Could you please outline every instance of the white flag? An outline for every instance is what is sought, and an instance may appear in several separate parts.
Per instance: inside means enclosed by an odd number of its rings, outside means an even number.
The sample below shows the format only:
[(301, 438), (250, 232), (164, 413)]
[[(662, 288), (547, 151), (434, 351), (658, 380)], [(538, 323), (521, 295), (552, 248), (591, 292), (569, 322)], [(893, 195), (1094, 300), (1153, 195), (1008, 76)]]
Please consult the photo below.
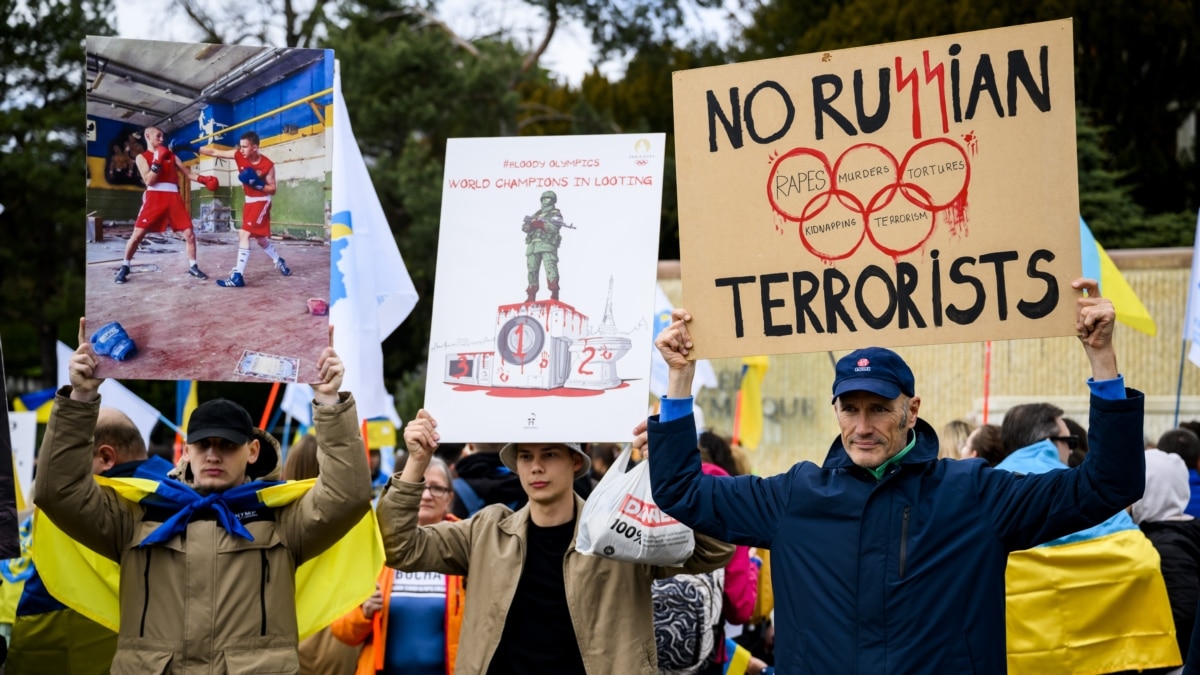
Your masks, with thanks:
[(297, 384), (288, 383), (285, 387), (280, 406), (283, 412), (304, 426), (312, 426), (311, 404), (314, 396), (314, 391), (311, 385), (301, 383)]
[[(162, 416), (159, 410), (113, 379), (105, 379), (99, 389), (103, 406), (117, 409), (126, 414), (140, 431), (146, 444), (150, 446), (150, 434), (154, 427)], [(60, 388), (70, 383), (68, 363), (75, 350), (59, 340), (56, 349), (57, 363), (57, 386)]]
[(1200, 366), (1200, 212), (1198, 212), (1196, 237), (1194, 245), (1191, 273), (1189, 283), (1188, 300), (1185, 319), (1183, 339), (1192, 341), (1192, 345), (1188, 355), (1189, 359), (1195, 364)]
[(381, 342), (399, 326), (416, 304), (417, 294), (392, 234), (351, 128), (341, 88), (340, 74), (334, 72), (334, 102), (331, 289), (330, 294), (330, 322), (334, 327), (334, 346), (345, 365), (344, 390), (354, 393), (360, 418), (393, 416), (383, 379), (383, 359)]
[[(668, 384), (668, 366), (652, 342), (651, 346), (652, 352), (650, 387), (650, 393), (659, 398), (663, 398), (667, 394)], [(660, 286), (656, 285), (656, 293), (654, 323), (652, 334), (654, 338), (671, 323), (671, 314), (674, 308)], [(718, 381), (711, 363), (707, 360), (698, 360), (692, 387), (692, 397), (696, 396), (703, 387), (717, 388)]]

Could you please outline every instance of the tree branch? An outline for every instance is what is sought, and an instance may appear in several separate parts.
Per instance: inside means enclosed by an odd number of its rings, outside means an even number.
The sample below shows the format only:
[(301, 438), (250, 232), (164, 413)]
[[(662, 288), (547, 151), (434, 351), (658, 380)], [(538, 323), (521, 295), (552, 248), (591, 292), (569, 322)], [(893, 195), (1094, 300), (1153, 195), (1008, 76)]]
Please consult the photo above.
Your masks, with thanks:
[(420, 16), (426, 23), (439, 29), (446, 33), (449, 38), (457, 45), (472, 56), (476, 58), (480, 56), (479, 50), (470, 42), (462, 38), (447, 25), (420, 6), (415, 5), (407, 8)]
[(297, 18), (296, 12), (293, 4), (293, 0), (283, 0), (283, 6), (285, 41), (287, 46), (293, 48), (297, 46), (298, 38), (295, 29), (295, 25)]
[(547, 30), (540, 45), (533, 51), (526, 55), (521, 67), (521, 74), (528, 73), (538, 62), (541, 56), (546, 50), (556, 30), (559, 19), (558, 2), (555, 0), (550, 0), (547, 7), (549, 13)]
[(205, 33), (202, 41), (218, 44), (233, 44), (237, 43), (224, 39), (226, 38), (215, 30), (215, 23), (211, 17), (199, 7), (196, 3), (191, 0), (177, 0), (177, 6), (181, 8), (192, 22)]
[(314, 41), (314, 34), (319, 23), (325, 18), (324, 13), (324, 6), (328, 0), (315, 0), (314, 7), (300, 27), (298, 36), (300, 39), (299, 46), (308, 47), (312, 45)]

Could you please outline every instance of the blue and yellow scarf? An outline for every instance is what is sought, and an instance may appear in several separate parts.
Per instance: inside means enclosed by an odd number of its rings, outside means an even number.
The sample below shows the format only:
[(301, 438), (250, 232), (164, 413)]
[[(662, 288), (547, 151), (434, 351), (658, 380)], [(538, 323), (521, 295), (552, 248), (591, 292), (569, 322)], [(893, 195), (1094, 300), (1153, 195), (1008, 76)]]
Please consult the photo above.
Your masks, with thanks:
[[(384, 561), (383, 546), (373, 511), (369, 511), (341, 540), (325, 552), (296, 569), (296, 604), (300, 640), (318, 631), (363, 602), (375, 591), (375, 578)], [(312, 488), (317, 479), (281, 482), (254, 481), (213, 495), (201, 495), (185, 484), (173, 479), (138, 477), (129, 478), (95, 477), (98, 483), (131, 502), (172, 511), (172, 515), (138, 545), (161, 544), (184, 532), (192, 518), (207, 509), (215, 513), (219, 523), (232, 535), (254, 539), (234, 514), (261, 508), (279, 508), (300, 498)], [(77, 543), (58, 528), (39, 509), (34, 511), (32, 558), (48, 590), (67, 606), (116, 632), (120, 628), (119, 564)]]

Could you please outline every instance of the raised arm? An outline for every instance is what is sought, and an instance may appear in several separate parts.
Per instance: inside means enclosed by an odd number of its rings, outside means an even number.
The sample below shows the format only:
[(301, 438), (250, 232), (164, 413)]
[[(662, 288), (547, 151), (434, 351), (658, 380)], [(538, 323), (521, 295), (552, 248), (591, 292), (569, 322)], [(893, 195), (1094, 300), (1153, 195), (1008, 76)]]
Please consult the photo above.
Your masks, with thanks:
[[(288, 544), (292, 547), (301, 563), (318, 555), (342, 538), (369, 510), (372, 497), (370, 474), (355, 404), (351, 394), (339, 392), (343, 378), (344, 366), (330, 345), (323, 352), (318, 362), (320, 380), (314, 384), (313, 418), (318, 446), (319, 475), (313, 488), (302, 497), (296, 508), (284, 510), (284, 526)], [(331, 346), (333, 331), (330, 327)]]
[(1140, 392), (1126, 388), (1118, 371), (1113, 336), (1115, 310), (1110, 300), (1100, 297), (1096, 281), (1081, 279), (1072, 283), (1073, 287), (1087, 292), (1077, 302), (1077, 334), (1092, 369), (1089, 432), (1089, 452), (1081, 466), (1071, 470), (1021, 476), (1002, 471), (986, 471), (981, 474), (980, 496), (986, 512), (993, 520), (1000, 535), (1012, 550), (1027, 548), (1100, 523), (1141, 498), (1144, 491), (1145, 459), (1143, 447), (1144, 397)]
[(422, 527), (418, 523), (418, 513), (424, 486), (424, 474), (437, 446), (436, 420), (423, 408), (406, 426), (403, 435), (408, 453), (408, 459), (401, 474), (393, 475), (380, 500), (377, 510), (388, 566), (407, 571), (434, 571), (446, 574), (463, 575), (468, 574), (471, 546), (471, 528), (479, 519), (474, 518), (456, 522), (444, 522)]
[(729, 544), (707, 535), (696, 532), (695, 537), (695, 546), (692, 554), (680, 567), (655, 567), (654, 572), (655, 578), (665, 578), (678, 574), (696, 574), (709, 572), (726, 567), (735, 553), (736, 548), (733, 544)]
[(148, 186), (156, 184), (158, 181), (159, 174), (151, 169), (151, 163), (146, 160), (143, 156), (139, 155), (134, 160), (144, 185)]
[(79, 327), (79, 346), (69, 361), (69, 379), (71, 386), (58, 391), (39, 455), (35, 486), (35, 504), (65, 533), (94, 551), (118, 562), (121, 552), (132, 535), (134, 522), (130, 506), (108, 489), (98, 487), (92, 475), (93, 437), (100, 406), (99, 388), (104, 379), (97, 377), (99, 361), (86, 335), (86, 319), (81, 317)]
[(686, 324), (692, 318), (686, 310), (676, 309), (673, 313), (673, 322), (656, 338), (656, 345), (669, 367), (668, 396), (662, 400), (661, 415), (649, 418), (646, 427), (635, 428), (635, 435), (648, 428), (649, 461), (653, 496), (658, 507), (695, 530), (727, 542), (770, 548), (770, 544), (787, 503), (791, 473), (764, 479), (753, 476), (727, 477), (710, 476), (702, 474), (690, 393), (695, 364), (688, 356), (693, 346)]
[(238, 151), (235, 149), (222, 150), (212, 145), (205, 145), (193, 148), (197, 154), (224, 159), (234, 159)]

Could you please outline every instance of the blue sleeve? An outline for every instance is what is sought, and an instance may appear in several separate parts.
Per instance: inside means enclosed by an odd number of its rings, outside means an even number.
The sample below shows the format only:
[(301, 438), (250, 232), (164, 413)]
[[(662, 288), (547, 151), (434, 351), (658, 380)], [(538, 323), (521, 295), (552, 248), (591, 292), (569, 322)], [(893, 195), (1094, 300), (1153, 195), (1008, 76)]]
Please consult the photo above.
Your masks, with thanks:
[(1029, 548), (1101, 523), (1142, 497), (1145, 483), (1145, 454), (1143, 446), (1144, 396), (1136, 390), (1127, 390), (1128, 398), (1106, 399), (1093, 392), (1090, 402), (1089, 451), (1082, 465), (1070, 470), (1056, 470), (1034, 475), (985, 468), (976, 474), (979, 482), (976, 488), (983, 509), (1010, 551)]
[(665, 423), (679, 419), (692, 414), (693, 410), (693, 397), (679, 398), (673, 398), (663, 397), (660, 402), (660, 420)]
[[(649, 465), (652, 493), (659, 508), (698, 532), (729, 543), (768, 548), (786, 509), (791, 473), (763, 479), (755, 476), (722, 477), (706, 475), (702, 472), (700, 454), (697, 448), (694, 417), (690, 414), (668, 421), (663, 419), (666, 410), (664, 405), (664, 415), (650, 417), (648, 421)], [(691, 399), (677, 399), (689, 406)]]
[(1122, 374), (1117, 377), (1113, 379), (1096, 381), (1090, 378), (1088, 380), (1088, 385), (1092, 393), (1098, 397), (1107, 400), (1121, 400), (1127, 398)]

